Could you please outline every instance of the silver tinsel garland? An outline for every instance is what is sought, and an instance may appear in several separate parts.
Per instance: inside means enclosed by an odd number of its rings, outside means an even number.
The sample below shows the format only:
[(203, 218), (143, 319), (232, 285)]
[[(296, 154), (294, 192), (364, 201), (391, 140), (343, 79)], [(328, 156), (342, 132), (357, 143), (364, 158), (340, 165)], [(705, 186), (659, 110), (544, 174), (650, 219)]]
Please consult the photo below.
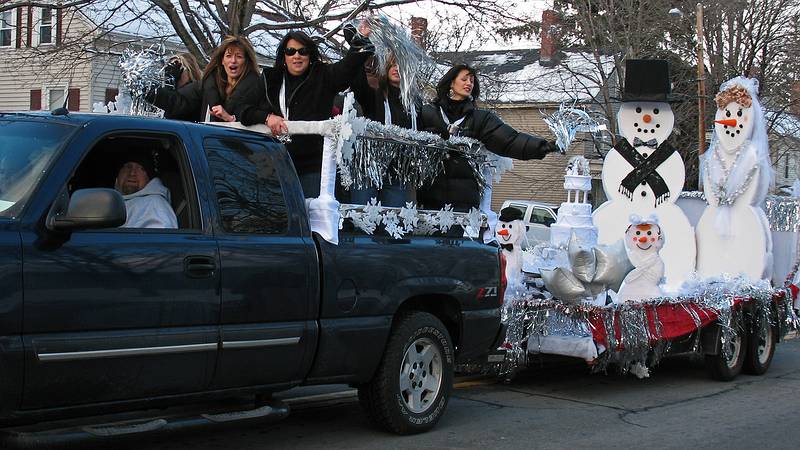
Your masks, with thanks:
[(592, 133), (601, 131), (606, 129), (605, 125), (601, 125), (584, 110), (573, 106), (568, 108), (563, 102), (557, 111), (548, 116), (544, 116), (543, 119), (548, 126), (550, 130), (556, 138), (556, 143), (562, 154), (566, 153), (570, 145), (575, 138), (577, 132), (588, 132)]
[[(670, 348), (670, 342), (664, 338), (657, 307), (665, 305), (681, 308), (689, 314), (696, 329), (702, 325), (704, 310), (712, 311), (723, 331), (721, 340), (725, 343), (746, 330), (742, 323), (740, 309), (734, 307), (736, 298), (756, 302), (755, 314), (750, 323), (754, 327), (765, 322), (780, 329), (780, 335), (799, 328), (800, 322), (792, 306), (791, 293), (786, 289), (772, 289), (766, 281), (754, 283), (744, 278), (720, 277), (687, 283), (683, 296), (658, 298), (645, 301), (609, 305), (604, 307), (568, 304), (555, 300), (538, 299), (526, 294), (508, 302), (502, 318), (508, 329), (505, 342), (506, 359), (500, 368), (501, 374), (509, 376), (527, 364), (527, 345), (530, 337), (552, 335), (581, 337), (590, 335), (592, 323), (602, 323), (605, 329), (607, 347), (592, 365), (593, 371), (604, 371), (613, 363), (625, 373), (637, 364), (653, 368)], [(700, 350), (699, 334), (691, 347), (695, 351)], [(727, 351), (727, 345), (722, 345), (723, 351)]]
[(419, 188), (431, 183), (443, 170), (445, 159), (453, 157), (462, 157), (467, 161), (481, 192), (491, 182), (483, 168), (490, 167), (493, 176), (504, 168), (502, 164), (498, 164), (498, 157), (487, 150), (478, 141), (469, 138), (453, 136), (448, 141), (433, 133), (408, 129), (392, 125), (386, 125), (361, 117), (356, 117), (351, 122), (352, 132), (342, 148), (342, 156), (339, 166), (339, 172), (342, 185), (348, 188), (352, 186), (361, 189), (371, 187), (380, 189), (384, 183), (395, 182)]
[(130, 99), (130, 109), (128, 113), (134, 115), (161, 116), (161, 111), (146, 101), (147, 95), (154, 90), (163, 85), (164, 77), (164, 69), (166, 62), (163, 49), (155, 46), (139, 49), (126, 48), (119, 60), (119, 66), (122, 73), (123, 91)]

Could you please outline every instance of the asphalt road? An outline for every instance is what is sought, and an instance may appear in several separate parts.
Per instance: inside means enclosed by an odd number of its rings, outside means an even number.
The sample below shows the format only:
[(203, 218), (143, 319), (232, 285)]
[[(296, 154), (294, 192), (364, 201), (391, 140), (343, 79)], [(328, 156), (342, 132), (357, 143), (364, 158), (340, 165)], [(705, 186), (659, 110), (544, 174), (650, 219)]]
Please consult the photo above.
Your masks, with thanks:
[(521, 374), (508, 384), (489, 379), (460, 380), (445, 415), (433, 431), (422, 435), (399, 437), (371, 429), (352, 391), (342, 387), (338, 392), (293, 399), (293, 413), (287, 420), (270, 425), (222, 431), (210, 431), (186, 435), (159, 436), (150, 440), (120, 443), (122, 447), (152, 450), (177, 449), (205, 450), (222, 449), (505, 449), (556, 448), (686, 448), (765, 449), (800, 448), (800, 339), (790, 339), (779, 345), (769, 373), (759, 377), (742, 375), (732, 382), (717, 382), (709, 378), (699, 358), (677, 357), (666, 360), (652, 371), (650, 378), (640, 380), (632, 376), (591, 374), (581, 362), (546, 362)]

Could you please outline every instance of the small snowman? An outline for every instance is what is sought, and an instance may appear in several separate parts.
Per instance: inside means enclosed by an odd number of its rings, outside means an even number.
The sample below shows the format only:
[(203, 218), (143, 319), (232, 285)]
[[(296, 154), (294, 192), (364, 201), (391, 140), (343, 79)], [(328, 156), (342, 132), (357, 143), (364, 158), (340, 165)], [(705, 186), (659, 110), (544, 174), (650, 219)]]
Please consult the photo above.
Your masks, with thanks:
[(670, 239), (661, 252), (665, 267), (667, 284), (675, 290), (695, 269), (696, 247), (693, 228), (685, 214), (675, 203), (683, 187), (685, 179), (685, 167), (681, 156), (667, 141), (673, 129), (675, 118), (669, 102), (675, 101), (671, 96), (668, 62), (661, 60), (626, 60), (625, 89), (617, 118), (621, 137), (605, 157), (602, 169), (602, 184), (608, 200), (594, 211), (593, 220), (598, 230), (598, 244), (610, 245), (621, 239), (631, 214), (641, 217), (657, 216), (660, 230), (670, 235)]
[(526, 227), (523, 221), (523, 213), (518, 209), (511, 207), (507, 207), (502, 209), (495, 229), (496, 231), (497, 240), (506, 259), (506, 278), (509, 291), (522, 287), (522, 242), (526, 237)]
[(665, 265), (658, 253), (664, 245), (664, 239), (657, 218), (653, 216), (644, 220), (635, 215), (630, 217), (630, 224), (625, 232), (625, 248), (629, 259), (635, 268), (624, 277), (616, 302), (638, 301), (663, 296), (663, 292), (659, 286), (662, 281), (665, 271)]
[(709, 151), (705, 155), (704, 190), (708, 204), (697, 225), (696, 235), (698, 247), (697, 271), (703, 277), (720, 275), (724, 273), (735, 275), (743, 274), (755, 280), (769, 278), (771, 274), (772, 258), (772, 242), (768, 221), (762, 206), (771, 180), (771, 168), (767, 136), (763, 113), (757, 97), (758, 81), (738, 76), (722, 84), (715, 99), (718, 108), (715, 116), (714, 135)]

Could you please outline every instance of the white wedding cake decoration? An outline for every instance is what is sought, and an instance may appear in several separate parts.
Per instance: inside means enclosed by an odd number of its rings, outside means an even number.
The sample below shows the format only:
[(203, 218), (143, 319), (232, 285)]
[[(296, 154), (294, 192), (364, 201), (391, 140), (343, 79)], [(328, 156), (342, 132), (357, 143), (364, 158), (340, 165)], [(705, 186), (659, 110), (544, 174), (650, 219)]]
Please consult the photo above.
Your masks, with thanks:
[(592, 221), (592, 207), (588, 200), (588, 194), (591, 189), (591, 178), (588, 160), (582, 156), (576, 156), (571, 159), (566, 169), (564, 188), (567, 192), (567, 201), (561, 204), (558, 210), (557, 222), (550, 227), (550, 242), (553, 247), (567, 248), (573, 233), (581, 246), (593, 247), (597, 244), (598, 232)]

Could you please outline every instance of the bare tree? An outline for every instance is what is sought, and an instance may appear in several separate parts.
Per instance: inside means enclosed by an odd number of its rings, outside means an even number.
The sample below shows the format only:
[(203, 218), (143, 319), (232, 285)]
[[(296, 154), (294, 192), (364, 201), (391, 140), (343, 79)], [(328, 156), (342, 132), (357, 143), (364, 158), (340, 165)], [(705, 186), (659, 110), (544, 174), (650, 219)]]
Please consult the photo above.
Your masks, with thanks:
[[(687, 101), (673, 105), (676, 121), (673, 143), (681, 152), (687, 167), (687, 188), (696, 187), (698, 171), (697, 110), (696, 48), (697, 40), (694, 28), (695, 1), (681, 0), (555, 0), (555, 8), (562, 15), (556, 30), (561, 49), (575, 49), (569, 57), (586, 59), (586, 64), (563, 64), (563, 70), (571, 73), (571, 78), (562, 84), (562, 91), (595, 95), (589, 102), (604, 115), (613, 134), (617, 133), (615, 95), (624, 82), (624, 60), (631, 58), (657, 58), (669, 60), (672, 68), (673, 93)], [(770, 126), (792, 105), (791, 88), (798, 78), (798, 31), (800, 0), (706, 0), (705, 30), (708, 105), (713, 105), (713, 96), (722, 82), (736, 75), (745, 75), (758, 78), (761, 86), (761, 96), (770, 111)], [(702, 112), (709, 120), (715, 112), (712, 106)]]

